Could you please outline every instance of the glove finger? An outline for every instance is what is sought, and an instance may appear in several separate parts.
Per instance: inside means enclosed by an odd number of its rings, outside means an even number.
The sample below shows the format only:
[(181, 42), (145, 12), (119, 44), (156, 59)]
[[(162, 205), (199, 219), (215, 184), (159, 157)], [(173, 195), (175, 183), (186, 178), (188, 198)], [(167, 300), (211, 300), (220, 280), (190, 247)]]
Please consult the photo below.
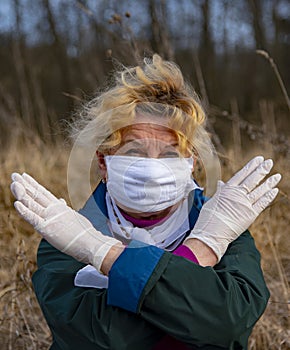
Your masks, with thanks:
[(32, 177), (27, 174), (23, 174), (22, 176), (16, 173), (12, 173), (12, 178), (16, 183), (16, 181), (22, 184), (26, 191), (27, 195), (31, 197), (31, 199), (37, 202), (44, 207), (48, 206), (52, 203), (58, 201), (58, 199), (41, 185), (35, 181)]
[(25, 173), (23, 173), (22, 176), (28, 183), (38, 191), (45, 196), (46, 196), (49, 201), (58, 201), (58, 198), (56, 197), (49, 191), (43, 186), (37, 182), (34, 178), (29, 175)]
[(250, 161), (239, 171), (226, 183), (232, 186), (234, 186), (238, 185), (249, 175), (264, 161), (264, 158), (261, 156), (257, 156)]
[(263, 195), (253, 206), (253, 208), (257, 214), (259, 214), (274, 200), (277, 195), (279, 191), (279, 189), (278, 188), (274, 188)]
[(67, 205), (67, 203), (65, 199), (64, 198), (60, 198), (59, 201), (66, 205)]
[(24, 188), (25, 188), (28, 195), (34, 200), (44, 207), (50, 206), (53, 202), (57, 203), (59, 200), (65, 204), (67, 204), (65, 200), (61, 198), (59, 199), (56, 197), (44, 187), (41, 185), (33, 178), (29, 175), (25, 173), (23, 173), (22, 177), (21, 175), (17, 173), (13, 173), (11, 177), (16, 182), (21, 183)]
[(18, 182), (12, 182), (10, 186), (11, 191), (14, 196), (17, 200), (21, 200), (26, 194), (26, 191), (22, 184), (21, 184)]
[(246, 192), (247, 193), (251, 192), (264, 178), (271, 170), (273, 166), (273, 162), (272, 159), (268, 159), (258, 166), (245, 180), (241, 182), (240, 186), (244, 188), (245, 188)]
[(270, 177), (262, 184), (254, 190), (253, 191), (249, 193), (248, 197), (251, 203), (255, 203), (258, 200), (269, 191), (276, 187), (277, 185), (280, 181), (282, 177), (281, 174), (275, 174)]
[(26, 191), (22, 184), (18, 182), (13, 182), (10, 187), (13, 194), (18, 201), (22, 203), (29, 209), (33, 212), (41, 217), (43, 217), (44, 209), (44, 207), (43, 207), (37, 203), (37, 202), (27, 195)]
[(11, 174), (11, 178), (13, 182), (16, 182), (23, 183), (22, 177), (19, 173), (15, 173), (15, 172)]
[(45, 207), (49, 206), (52, 202), (53, 201), (48, 200), (47, 197), (40, 192), (38, 191), (29, 184), (23, 179), (21, 179), (21, 183), (20, 184), (24, 187), (26, 194), (27, 197), (29, 197), (29, 199), (27, 198), (25, 199), (36, 202)]
[(22, 203), (23, 202), (16, 201), (14, 204), (14, 206), (17, 211), (20, 215), (22, 217), (34, 227), (35, 227), (41, 224), (42, 220), (42, 218), (37, 215), (37, 214), (33, 212)]
[(45, 218), (45, 207), (42, 206), (36, 201), (26, 194), (20, 201), (25, 206), (32, 212), (42, 218)]

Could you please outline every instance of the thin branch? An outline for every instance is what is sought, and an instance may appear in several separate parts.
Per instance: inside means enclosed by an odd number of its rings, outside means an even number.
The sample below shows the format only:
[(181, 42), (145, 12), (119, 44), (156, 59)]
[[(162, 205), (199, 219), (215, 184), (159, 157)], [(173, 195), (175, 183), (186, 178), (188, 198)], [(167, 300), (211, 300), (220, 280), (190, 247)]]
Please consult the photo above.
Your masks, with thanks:
[(77, 96), (66, 92), (62, 92), (63, 95), (67, 97), (71, 98), (79, 102), (83, 102), (84, 100), (81, 98)]
[(196, 51), (194, 51), (193, 55), (194, 65), (200, 90), (203, 102), (206, 108), (210, 107), (209, 106), (209, 99), (207, 93), (206, 86), (201, 67), (198, 55)]
[(266, 51), (262, 50), (256, 50), (256, 53), (266, 58), (270, 63), (273, 69), (278, 80), (279, 84), (281, 88), (287, 104), (289, 110), (290, 112), (290, 99), (287, 92), (286, 88), (280, 74), (276, 64), (271, 56)]
[(85, 13), (89, 16), (92, 17), (94, 16), (93, 12), (83, 3), (80, 1), (76, 1), (76, 3), (77, 7), (78, 7)]

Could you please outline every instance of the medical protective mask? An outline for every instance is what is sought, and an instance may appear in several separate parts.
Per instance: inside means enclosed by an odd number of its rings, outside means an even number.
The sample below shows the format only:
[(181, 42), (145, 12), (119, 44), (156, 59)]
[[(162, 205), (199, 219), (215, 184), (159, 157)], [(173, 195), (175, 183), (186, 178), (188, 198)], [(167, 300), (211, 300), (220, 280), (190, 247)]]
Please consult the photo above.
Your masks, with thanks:
[(167, 208), (177, 203), (181, 200), (187, 197), (190, 192), (196, 187), (192, 179), (191, 174), (193, 166), (193, 158), (145, 158), (126, 156), (117, 156), (105, 156), (108, 177), (107, 182), (107, 189), (111, 197), (115, 199), (117, 203), (138, 212), (156, 212)]

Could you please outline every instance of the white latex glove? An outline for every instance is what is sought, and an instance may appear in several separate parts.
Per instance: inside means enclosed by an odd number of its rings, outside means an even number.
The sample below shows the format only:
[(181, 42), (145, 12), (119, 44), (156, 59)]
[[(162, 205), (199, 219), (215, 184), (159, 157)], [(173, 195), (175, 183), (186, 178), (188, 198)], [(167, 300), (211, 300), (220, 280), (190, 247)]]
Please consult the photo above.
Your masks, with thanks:
[(263, 157), (255, 157), (248, 163), (226, 183), (219, 181), (216, 192), (213, 197), (204, 204), (202, 208), (198, 219), (193, 229), (187, 239), (194, 238), (198, 239), (210, 247), (216, 255), (219, 261), (226, 251), (229, 244), (233, 241), (249, 227), (263, 210), (274, 200), (279, 190), (275, 187), (281, 179), (281, 174), (276, 174), (268, 178), (264, 183), (257, 187), (257, 186), (265, 177), (270, 171), (273, 165), (273, 161), (269, 159), (265, 161)]
[(117, 244), (122, 245), (119, 241), (111, 237), (106, 236), (102, 234), (93, 227), (89, 220), (69, 207), (63, 199), (59, 199), (35, 181), (32, 177), (25, 173), (21, 175), (17, 173), (13, 173), (11, 177), (13, 181), (11, 185), (11, 191), (17, 200), (14, 205), (19, 214), (27, 221), (51, 244), (56, 248), (82, 262), (93, 265), (99, 272), (101, 267), (103, 260), (112, 246)]

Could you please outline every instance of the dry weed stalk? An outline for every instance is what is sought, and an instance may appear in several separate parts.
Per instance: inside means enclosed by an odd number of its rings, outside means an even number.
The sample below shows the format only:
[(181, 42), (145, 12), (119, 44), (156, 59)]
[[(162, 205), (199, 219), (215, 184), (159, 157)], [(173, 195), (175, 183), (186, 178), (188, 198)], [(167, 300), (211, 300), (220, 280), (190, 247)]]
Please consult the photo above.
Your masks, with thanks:
[(285, 99), (289, 110), (290, 112), (290, 99), (287, 92), (285, 85), (280, 74), (277, 66), (274, 60), (269, 54), (269, 53), (263, 50), (256, 50), (256, 53), (263, 56), (265, 58), (270, 62), (271, 66), (273, 69), (278, 81)]

